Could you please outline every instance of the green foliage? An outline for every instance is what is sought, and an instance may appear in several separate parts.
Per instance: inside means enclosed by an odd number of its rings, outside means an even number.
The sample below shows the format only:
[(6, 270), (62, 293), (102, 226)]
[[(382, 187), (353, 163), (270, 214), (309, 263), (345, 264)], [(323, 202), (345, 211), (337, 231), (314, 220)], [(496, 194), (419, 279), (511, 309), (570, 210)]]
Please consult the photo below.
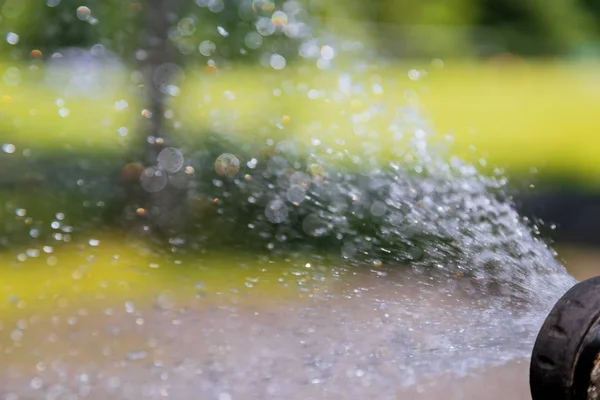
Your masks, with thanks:
[[(271, 54), (278, 53), (290, 60), (298, 56), (299, 46), (315, 33), (335, 32), (344, 38), (357, 39), (374, 46), (384, 54), (397, 57), (416, 56), (436, 57), (455, 56), (485, 56), (508, 52), (525, 55), (565, 56), (587, 54), (597, 55), (600, 44), (600, 3), (594, 0), (554, 0), (550, 3), (542, 0), (382, 0), (365, 1), (287, 0), (173, 0), (166, 3), (164, 17), (170, 25), (169, 40), (188, 61), (198, 60), (205, 62), (212, 58), (222, 64), (230, 60), (246, 60), (253, 63), (263, 61)], [(19, 42), (12, 46), (2, 39), (0, 53), (9, 54), (14, 58), (26, 58), (34, 48), (45, 54), (66, 46), (87, 47), (99, 43), (127, 59), (135, 60), (135, 50), (144, 48), (146, 41), (144, 37), (148, 23), (147, 14), (152, 2), (137, 0), (5, 0), (0, 5), (0, 36), (15, 31), (19, 36)], [(89, 17), (77, 13), (79, 7), (87, 7), (91, 13)], [(198, 51), (203, 42), (207, 51)]]
[(383, 48), (398, 56), (411, 56), (415, 55), (442, 56), (488, 55), (496, 53), (509, 52), (525, 55), (543, 55), (548, 56), (577, 54), (584, 48), (600, 44), (600, 6), (594, 0), (555, 0), (550, 3), (540, 0), (425, 0), (421, 1), (401, 0), (380, 0), (362, 3), (362, 9), (355, 13), (355, 18), (375, 23), (378, 28), (375, 32), (379, 42), (387, 43)]
[[(11, 48), (4, 40), (0, 48), (2, 52), (9, 51), (14, 58), (28, 57), (31, 50), (36, 49), (45, 54), (66, 47), (88, 47), (98, 43), (122, 55), (132, 52), (139, 44), (139, 31), (142, 21), (142, 8), (139, 2), (115, 0), (49, 0), (45, 1), (33, 0), (5, 0), (0, 17), (0, 34), (4, 37), (9, 31), (19, 34), (19, 42)], [(86, 7), (90, 10), (89, 18), (84, 10), (79, 7)]]

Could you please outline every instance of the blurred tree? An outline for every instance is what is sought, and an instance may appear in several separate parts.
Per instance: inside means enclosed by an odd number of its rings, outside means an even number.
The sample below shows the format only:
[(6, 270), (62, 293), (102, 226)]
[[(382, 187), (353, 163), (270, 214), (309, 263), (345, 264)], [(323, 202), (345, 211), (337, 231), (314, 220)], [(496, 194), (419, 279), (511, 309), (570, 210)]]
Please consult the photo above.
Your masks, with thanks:
[(5, 46), (0, 47), (4, 51), (8, 50), (16, 58), (27, 57), (32, 49), (40, 50), (44, 54), (55, 51), (60, 48), (69, 46), (88, 47), (94, 44), (100, 44), (122, 56), (132, 53), (137, 45), (142, 20), (139, 16), (142, 10), (141, 2), (133, 0), (88, 0), (84, 1), (66, 0), (5, 0), (0, 10), (0, 33), (4, 36), (9, 32), (15, 32), (19, 37), (18, 44), (9, 49)]
[[(358, 39), (385, 55), (406, 57), (485, 56), (496, 53), (509, 52), (525, 55), (561, 56), (575, 54), (600, 47), (600, 3), (595, 0), (554, 0), (550, 3), (540, 0), (374, 0), (368, 2), (355, 0), (338, 1), (326, 0), (171, 0), (167, 3), (177, 3), (179, 11), (166, 13), (162, 16), (169, 25), (168, 39), (189, 62), (226, 64), (231, 61), (240, 60), (268, 65), (270, 56), (277, 53), (289, 61), (299, 56), (315, 55), (315, 46), (307, 42), (328, 32), (341, 39)], [(126, 59), (135, 60), (147, 44), (143, 38), (148, 2), (137, 0), (0, 0), (0, 33), (4, 39), (10, 31), (18, 35), (18, 44), (2, 41), (0, 52), (19, 58), (27, 57), (34, 48), (46, 54), (64, 46), (89, 46), (99, 43)]]
[[(372, 25), (369, 31), (376, 40), (382, 53), (393, 56), (461, 56), (488, 55), (505, 52), (535, 56), (563, 56), (577, 53), (581, 47), (600, 43), (600, 3), (593, 0), (555, 0), (550, 3), (539, 0), (376, 0), (369, 2), (351, 2), (352, 6), (346, 8), (345, 15), (352, 19)], [(340, 2), (331, 4), (330, 9), (342, 6)], [(325, 17), (335, 16), (338, 12), (330, 11)], [(327, 22), (334, 23), (335, 19), (331, 18)]]
[(383, 23), (379, 42), (383, 44), (382, 51), (392, 55), (410, 55), (436, 57), (440, 57), (458, 54), (471, 57), (472, 53), (468, 29), (475, 24), (479, 16), (479, 0), (426, 0), (417, 2), (409, 0), (379, 0), (374, 3), (376, 10), (376, 23)]
[(477, 21), (479, 26), (486, 28), (488, 35), (483, 37), (496, 45), (498, 49), (510, 52), (527, 55), (567, 55), (575, 51), (581, 43), (599, 39), (594, 33), (592, 19), (579, 2), (571, 0), (554, 0), (551, 7), (547, 2), (539, 0), (499, 0), (497, 1), (479, 1), (481, 18)]

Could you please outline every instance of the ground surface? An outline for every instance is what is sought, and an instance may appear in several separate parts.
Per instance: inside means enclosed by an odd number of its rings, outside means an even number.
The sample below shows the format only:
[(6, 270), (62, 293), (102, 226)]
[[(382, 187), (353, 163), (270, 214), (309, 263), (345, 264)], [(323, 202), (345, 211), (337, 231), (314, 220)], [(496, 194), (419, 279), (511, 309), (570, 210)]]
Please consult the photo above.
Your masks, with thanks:
[[(37, 281), (45, 282), (42, 287), (18, 290), (16, 278), (7, 275), (3, 289), (17, 297), (8, 299), (14, 306), (4, 309), (0, 332), (0, 395), (7, 399), (221, 399), (349, 399), (366, 398), (389, 399), (528, 399), (528, 353), (542, 314), (497, 299), (482, 297), (466, 281), (443, 282), (386, 269), (367, 271), (326, 269), (315, 271), (313, 265), (278, 266), (272, 274), (268, 263), (259, 268), (225, 269), (212, 277), (203, 272), (203, 281), (194, 272), (157, 274), (168, 265), (152, 265), (149, 272), (146, 260), (122, 253), (110, 271), (100, 254), (117, 252), (118, 244), (100, 243), (98, 250), (85, 248), (87, 262), (56, 250), (60, 268), (37, 269)], [(599, 252), (567, 248), (562, 252), (578, 279), (597, 274)]]

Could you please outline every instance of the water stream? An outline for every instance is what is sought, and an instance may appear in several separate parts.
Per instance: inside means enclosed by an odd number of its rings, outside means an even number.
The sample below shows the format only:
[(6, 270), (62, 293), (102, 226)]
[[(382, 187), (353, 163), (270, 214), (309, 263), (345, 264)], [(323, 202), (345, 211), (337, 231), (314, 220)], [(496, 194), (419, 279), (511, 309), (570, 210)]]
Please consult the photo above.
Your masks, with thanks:
[[(312, 399), (400, 398), (403, 393), (435, 380), (473, 376), (485, 369), (527, 357), (542, 320), (557, 298), (575, 283), (537, 232), (537, 226), (515, 212), (502, 171), (480, 172), (479, 166), (452, 155), (451, 136), (437, 133), (418, 99), (423, 86), (404, 88), (401, 77), (380, 75), (375, 62), (334, 65), (337, 48), (355, 52), (359, 45), (334, 40), (326, 46), (301, 20), (292, 1), (285, 11), (272, 9), (272, 19), (257, 19), (255, 33), (244, 37), (250, 49), (283, 26), (302, 40), (298, 54), (311, 61), (294, 76), (282, 75), (287, 59), (277, 52), (264, 59), (258, 83), (238, 84), (225, 73), (214, 78), (215, 59), (205, 68), (183, 68), (154, 54), (146, 64), (155, 74), (132, 73), (131, 80), (153, 86), (150, 96), (165, 96), (135, 114), (135, 122), (117, 127), (105, 122), (123, 138), (140, 129), (144, 140), (118, 143), (130, 146), (125, 154), (102, 157), (66, 151), (63, 161), (41, 155), (44, 145), (29, 144), (29, 153), (4, 147), (6, 163), (28, 177), (24, 183), (3, 177), (7, 192), (2, 214), (4, 230), (2, 261), (6, 272), (0, 287), (3, 296), (0, 323), (0, 394), (5, 399), (262, 399), (267, 398)], [(55, 101), (60, 117), (77, 118), (67, 107), (79, 97), (109, 98), (117, 111), (131, 105), (105, 94), (120, 87), (117, 71), (124, 68), (104, 45), (90, 50), (66, 50), (49, 62), (44, 77), (27, 77), (64, 96)], [(193, 21), (180, 19), (174, 41), (182, 54)], [(414, 82), (427, 74), (425, 70), (409, 70), (407, 78)], [(224, 7), (222, 2), (197, 0), (199, 8)], [(215, 43), (201, 42), (199, 52), (213, 55)], [(78, 18), (90, 22), (87, 11), (78, 9)], [(146, 160), (133, 159), (143, 146)], [(157, 127), (151, 113), (162, 113)], [(275, 3), (252, 2), (261, 9)], [(227, 39), (228, 31), (220, 26), (219, 35)], [(135, 55), (144, 68), (144, 52)]]

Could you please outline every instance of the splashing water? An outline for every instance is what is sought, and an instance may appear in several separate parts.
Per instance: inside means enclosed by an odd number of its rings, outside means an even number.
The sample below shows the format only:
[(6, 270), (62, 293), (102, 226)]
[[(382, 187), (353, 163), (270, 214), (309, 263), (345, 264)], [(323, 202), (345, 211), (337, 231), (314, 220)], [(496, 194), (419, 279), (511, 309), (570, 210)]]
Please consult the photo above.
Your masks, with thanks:
[[(319, 104), (315, 109), (333, 103), (340, 117), (333, 122), (311, 118), (298, 123), (292, 109), (285, 116), (261, 118), (258, 105), (250, 111), (257, 121), (248, 135), (242, 128), (244, 91), (229, 87), (217, 96), (209, 90), (192, 91), (185, 88), (194, 75), (174, 63), (162, 62), (150, 73), (147, 85), (166, 95), (164, 112), (144, 108), (139, 118), (165, 124), (145, 141), (157, 150), (153, 166), (130, 162), (121, 169), (124, 184), (105, 176), (117, 176), (115, 164), (95, 178), (87, 163), (68, 160), (56, 167), (52, 183), (79, 191), (84, 209), (117, 209), (119, 217), (107, 228), (98, 214), (78, 222), (77, 209), (65, 206), (46, 215), (15, 200), (7, 203), (12, 218), (6, 225), (7, 236), (23, 231), (27, 240), (17, 244), (4, 239), (15, 249), (0, 258), (9, 266), (6, 284), (0, 287), (7, 300), (0, 308), (7, 315), (0, 322), (0, 394), (6, 398), (196, 398), (219, 399), (398, 398), (405, 391), (443, 376), (469, 376), (474, 371), (528, 356), (538, 328), (552, 303), (575, 282), (555, 259), (555, 253), (536, 235), (530, 223), (517, 214), (505, 190), (507, 179), (500, 172), (487, 177), (472, 164), (449, 154), (447, 138), (439, 136), (424, 116), (415, 91), (406, 90), (402, 105), (379, 98), (397, 87), (377, 78), (376, 83), (334, 69), (344, 46), (323, 44), (299, 18), (305, 15), (298, 2), (287, 2), (288, 14), (276, 9), (275, 1), (251, 1), (251, 8), (262, 13), (243, 40), (248, 49), (259, 49), (269, 36), (284, 32), (290, 38), (302, 38), (298, 54), (316, 64), (308, 72), (331, 70), (335, 78), (327, 85), (299, 83), (265, 74), (261, 95), (251, 100), (259, 104), (267, 96), (283, 101), (288, 96)], [(50, 61), (47, 79), (71, 101), (78, 96), (99, 97), (121, 83), (122, 64), (105, 48), (96, 44), (91, 52), (64, 50)], [(222, 61), (218, 51), (235, 32), (218, 24), (217, 37), (205, 38), (196, 46), (200, 55)], [(185, 55), (197, 21), (184, 17), (170, 36)], [(265, 53), (260, 62), (271, 72), (289, 69), (291, 54)], [(198, 6), (213, 13), (223, 12), (225, 2), (196, 0)], [(79, 6), (76, 17), (92, 24), (92, 10)], [(126, 100), (110, 100), (118, 112), (133, 108)], [(66, 108), (62, 98), (56, 101), (64, 120), (75, 116)], [(66, 172), (71, 161), (83, 173), (75, 179)], [(204, 125), (186, 119), (186, 112), (202, 114)], [(411, 68), (407, 77), (415, 82), (427, 74)], [(17, 161), (16, 146), (11, 144), (3, 150)], [(145, 50), (136, 50), (140, 62), (148, 56)], [(214, 59), (209, 60), (207, 72), (217, 70)], [(128, 127), (117, 127), (120, 136), (128, 135)]]
[[(188, 398), (191, 392), (211, 398), (320, 397), (324, 392), (333, 398), (391, 397), (441, 376), (467, 376), (476, 370), (528, 356), (538, 328), (552, 302), (574, 283), (546, 244), (535, 236), (504, 193), (505, 177), (485, 177), (471, 164), (449, 154), (414, 104), (394, 109), (388, 132), (371, 137), (360, 137), (358, 150), (344, 141), (315, 131), (309, 145), (297, 138), (267, 139), (266, 145), (243, 138), (206, 135), (202, 142), (157, 151), (156, 165), (141, 169), (133, 187), (151, 195), (126, 205), (125, 226), (129, 232), (117, 248), (118, 232), (106, 239), (96, 235), (72, 246), (79, 258), (72, 265), (46, 242), (52, 255), (45, 264), (60, 267), (47, 285), (64, 275), (77, 294), (82, 291), (80, 280), (93, 279), (109, 266), (135, 275), (106, 278), (93, 283), (88, 296), (77, 295), (74, 306), (63, 295), (40, 288), (41, 300), (51, 295), (58, 307), (50, 314), (19, 311), (15, 327), (7, 328), (3, 345), (18, 361), (6, 367), (3, 384), (11, 395), (32, 396), (44, 389), (48, 397), (77, 394), (99, 399), (114, 395), (123, 398)], [(77, 236), (63, 214), (53, 222), (53, 241), (77, 240)], [(32, 249), (18, 255), (24, 267), (39, 260), (39, 251)], [(110, 288), (137, 284), (147, 289), (135, 295)], [(211, 269), (226, 280), (218, 285), (205, 276)], [(369, 131), (366, 121), (350, 117), (352, 126)], [(283, 293), (269, 289), (261, 295), (260, 285), (277, 285)], [(17, 218), (28, 218), (27, 209), (18, 208)], [(386, 119), (386, 112), (372, 108), (372, 114)], [(233, 261), (214, 255), (238, 253)], [(169, 282), (163, 277), (182, 274), (182, 278)], [(111, 261), (97, 261), (114, 253)], [(36, 241), (47, 240), (37, 231)]]
[[(172, 261), (193, 256), (183, 263), (219, 270), (222, 264), (202, 257), (197, 252), (238, 252), (242, 271), (255, 264), (261, 272), (245, 279), (241, 289), (232, 281), (225, 287), (236, 295), (231, 299), (220, 290), (203, 291), (201, 302), (174, 296), (174, 286), (162, 286), (155, 302), (160, 312), (125, 306), (141, 328), (128, 333), (141, 348), (115, 350), (107, 359), (125, 358), (128, 383), (108, 377), (108, 367), (93, 370), (99, 380), (95, 393), (118, 393), (124, 396), (184, 397), (193, 392), (216, 398), (279, 396), (301, 398), (326, 392), (333, 398), (392, 397), (411, 387), (448, 375), (467, 376), (477, 370), (528, 356), (539, 325), (554, 301), (575, 282), (556, 260), (554, 252), (534, 234), (527, 220), (518, 215), (504, 189), (508, 181), (500, 174), (491, 178), (480, 173), (475, 166), (449, 154), (414, 105), (395, 109), (389, 135), (361, 139), (359, 152), (338, 138), (329, 143), (326, 133), (307, 145), (301, 139), (266, 140), (266, 147), (244, 138), (209, 136), (203, 142), (160, 151), (156, 163), (141, 174), (141, 188), (152, 195), (140, 214), (139, 203), (129, 221), (144, 221), (128, 233), (128, 245), (151, 254), (158, 250), (140, 238), (168, 236), (171, 256), (151, 256), (150, 269), (178, 268)], [(253, 301), (258, 284), (272, 279), (294, 294), (293, 299)], [(143, 385), (149, 375), (163, 381)], [(387, 145), (392, 157), (382, 156), (380, 150)], [(145, 372), (137, 363), (149, 363), (150, 372)], [(266, 277), (266, 271), (275, 271), (276, 277)]]
[[(479, 172), (475, 165), (448, 154), (448, 138), (440, 140), (421, 113), (420, 105), (414, 100), (388, 111), (378, 101), (367, 110), (368, 119), (356, 112), (348, 117), (350, 135), (332, 135), (327, 129), (311, 127), (311, 143), (289, 135), (279, 140), (218, 135), (181, 147), (189, 155), (186, 160), (196, 172), (184, 191), (164, 193), (164, 206), (159, 206), (150, 214), (157, 217), (168, 210), (182, 214), (187, 222), (164, 229), (166, 233), (213, 246), (267, 248), (270, 255), (285, 255), (297, 251), (325, 256), (342, 256), (344, 264), (396, 267), (411, 267), (418, 273), (442, 280), (459, 276), (471, 279), (488, 287), (490, 293), (547, 305), (574, 282), (556, 260), (554, 251), (533, 233), (536, 227), (518, 214), (505, 190), (508, 180), (497, 170), (495, 176), (487, 176)], [(203, 197), (212, 199), (214, 216), (207, 212), (195, 213), (194, 205)], [(377, 132), (369, 121), (377, 119), (389, 124), (385, 132)], [(325, 93), (334, 98), (340, 94), (341, 85)], [(189, 208), (177, 206), (183, 196)], [(347, 144), (345, 139), (358, 141), (358, 145)]]
[[(396, 107), (390, 115), (373, 104), (370, 117), (350, 115), (350, 126), (359, 139), (359, 147), (314, 128), (308, 143), (298, 138), (251, 140), (245, 136), (204, 135), (202, 141), (177, 147), (172, 143), (157, 154), (156, 164), (145, 167), (128, 164), (126, 176), (137, 176), (132, 188), (148, 194), (128, 203), (123, 221), (128, 235), (90, 236), (73, 230), (63, 212), (53, 218), (49, 237), (21, 206), (14, 213), (42, 249), (29, 248), (17, 254), (17, 268), (45, 271), (34, 266), (38, 261), (53, 274), (39, 280), (47, 284), (27, 302), (5, 288), (15, 320), (6, 317), (1, 344), (15, 361), (4, 366), (2, 385), (8, 395), (35, 397), (42, 389), (48, 398), (70, 395), (129, 398), (187, 398), (192, 393), (212, 398), (322, 397), (323, 393), (337, 399), (397, 397), (403, 391), (444, 376), (469, 376), (473, 371), (528, 356), (537, 330), (548, 308), (574, 281), (555, 259), (554, 254), (517, 213), (505, 193), (506, 179), (499, 174), (487, 178), (475, 166), (449, 154), (414, 104)], [(73, 242), (72, 251), (80, 257), (71, 266), (68, 255), (52, 248), (56, 242)], [(390, 122), (388, 130), (370, 136), (369, 120), (377, 117)], [(74, 294), (49, 291), (61, 278)], [(218, 285), (206, 277), (213, 270), (226, 281)], [(35, 311), (50, 298), (53, 312)], [(109, 268), (115, 268), (115, 277), (97, 279)], [(209, 255), (238, 253), (234, 261)], [(274, 289), (260, 296), (260, 285), (274, 285)], [(82, 284), (86, 279), (92, 284), (86, 297)], [(134, 296), (129, 287), (145, 287)], [(184, 276), (171, 282), (166, 277), (180, 274)], [(111, 248), (110, 242), (124, 242)]]

